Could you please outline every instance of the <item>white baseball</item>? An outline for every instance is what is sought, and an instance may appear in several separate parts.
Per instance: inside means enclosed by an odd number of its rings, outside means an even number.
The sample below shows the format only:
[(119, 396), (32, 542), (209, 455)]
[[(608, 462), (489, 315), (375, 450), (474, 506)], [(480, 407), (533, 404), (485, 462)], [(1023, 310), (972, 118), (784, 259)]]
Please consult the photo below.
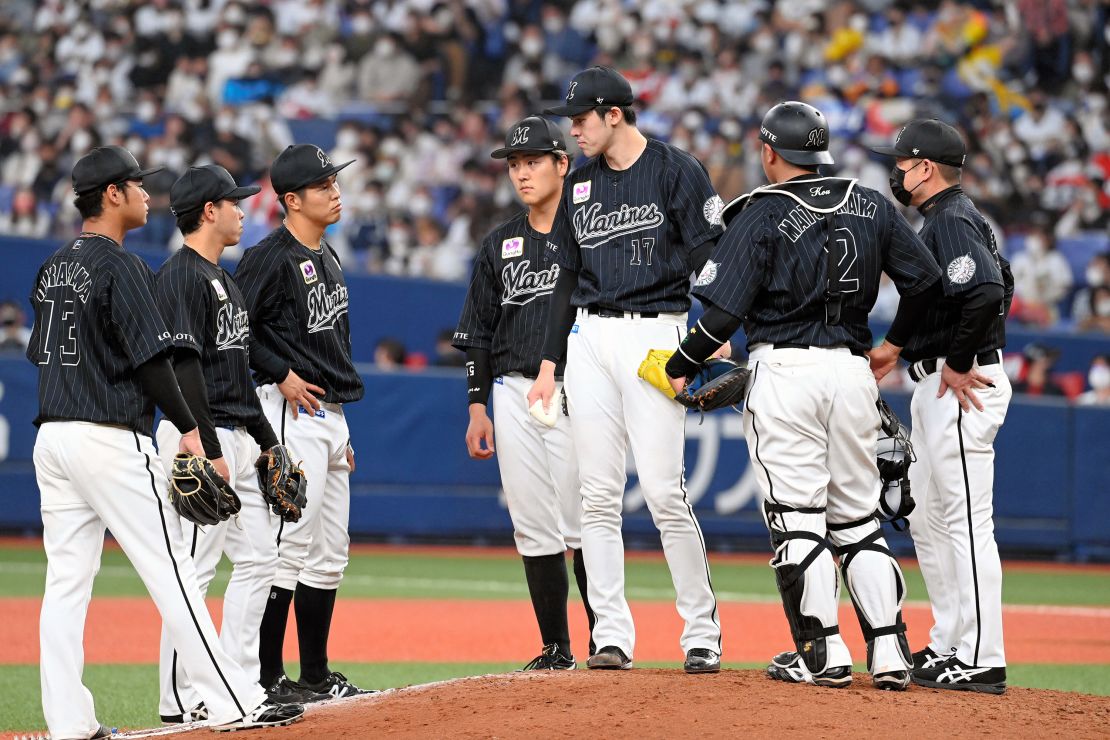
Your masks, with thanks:
[(548, 427), (554, 427), (558, 416), (556, 399), (552, 399), (550, 405), (550, 409), (544, 411), (542, 399), (537, 399), (529, 409), (529, 413), (536, 419)]

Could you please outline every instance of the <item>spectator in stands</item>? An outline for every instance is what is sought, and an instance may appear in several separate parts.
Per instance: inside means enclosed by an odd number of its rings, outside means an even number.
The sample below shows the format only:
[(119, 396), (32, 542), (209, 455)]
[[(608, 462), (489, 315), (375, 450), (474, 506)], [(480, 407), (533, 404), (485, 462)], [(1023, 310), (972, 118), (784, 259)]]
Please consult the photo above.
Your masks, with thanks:
[(5, 300), (0, 305), (0, 351), (9, 352), (25, 352), (28, 346), (31, 330), (26, 324), (26, 317), (20, 304), (10, 300)]
[(1089, 405), (1110, 406), (1110, 354), (1102, 354), (1097, 356), (1092, 360), (1087, 377), (1090, 390), (1077, 397), (1075, 402), (1079, 405)]
[(404, 367), (407, 354), (404, 344), (397, 338), (382, 338), (377, 344), (374, 351), (374, 362), (377, 369), (387, 371), (399, 370)]
[(420, 92), (421, 71), (416, 59), (401, 45), (397, 34), (386, 34), (376, 41), (371, 52), (361, 60), (358, 70), (357, 87), (359, 99), (372, 103), (395, 106), (396, 112), (402, 112), (409, 101)]
[(1092, 331), (1110, 333), (1110, 287), (1104, 284), (1091, 288), (1088, 305), (1089, 315), (1077, 323), (1077, 328), (1083, 331)]
[(1071, 317), (1078, 327), (1084, 328), (1084, 323), (1095, 314), (1092, 304), (1093, 291), (1102, 286), (1110, 286), (1110, 252), (1102, 252), (1094, 255), (1089, 261), (1084, 274), (1085, 286), (1077, 291), (1073, 299)]
[(0, 212), (0, 233), (33, 238), (43, 238), (48, 234), (50, 227), (50, 215), (38, 205), (38, 200), (32, 190), (26, 187), (21, 187), (14, 193), (10, 211)]
[(435, 348), (436, 354), (433, 365), (440, 367), (463, 367), (466, 363), (466, 357), (464, 353), (452, 346), (454, 335), (454, 328), (446, 328), (441, 330), (437, 335)]
[(1073, 282), (1072, 271), (1065, 257), (1057, 251), (1055, 237), (1048, 228), (1045, 214), (1039, 213), (1025, 238), (1024, 251), (1013, 258), (1012, 265), (1017, 303), (1015, 318), (1025, 323), (1041, 326), (1049, 326), (1058, 320), (1058, 304), (1067, 294)]
[(1035, 342), (1027, 345), (1023, 350), (1023, 355), (1025, 362), (1024, 377), (1013, 386), (1013, 392), (1033, 396), (1057, 396), (1062, 397), (1066, 395), (1063, 387), (1051, 377), (1050, 372), (1061, 352), (1057, 348)]

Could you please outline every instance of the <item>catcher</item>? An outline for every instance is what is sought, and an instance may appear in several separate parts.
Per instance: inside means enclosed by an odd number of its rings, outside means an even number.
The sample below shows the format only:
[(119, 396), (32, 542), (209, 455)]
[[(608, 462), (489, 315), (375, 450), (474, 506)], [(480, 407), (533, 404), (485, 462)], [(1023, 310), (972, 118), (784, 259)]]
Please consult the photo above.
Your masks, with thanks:
[[(259, 628), (278, 561), (269, 511), (288, 521), (297, 521), (305, 504), (304, 477), (274, 433), (253, 390), (248, 363), (249, 327), (244, 299), (230, 276), (217, 263), (224, 248), (239, 242), (243, 213), (237, 202), (258, 192), (258, 187), (238, 187), (229, 173), (217, 165), (190, 168), (171, 188), (171, 208), (187, 243), (159, 269), (154, 296), (174, 342), (174, 371), (183, 395), (197, 421), (207, 458), (174, 455), (178, 448), (178, 433), (174, 425), (161, 421), (155, 436), (170, 483), (169, 499), (180, 517), (166, 524), (180, 529), (190, 544), (200, 589), (204, 593), (224, 552), (233, 564), (232, 576), (225, 592), (220, 644), (257, 681), (259, 676)], [(163, 628), (160, 659), (160, 715), (164, 724), (175, 724), (207, 719), (207, 712), (180, 667), (178, 658)], [(309, 691), (295, 699), (301, 702), (322, 698)]]

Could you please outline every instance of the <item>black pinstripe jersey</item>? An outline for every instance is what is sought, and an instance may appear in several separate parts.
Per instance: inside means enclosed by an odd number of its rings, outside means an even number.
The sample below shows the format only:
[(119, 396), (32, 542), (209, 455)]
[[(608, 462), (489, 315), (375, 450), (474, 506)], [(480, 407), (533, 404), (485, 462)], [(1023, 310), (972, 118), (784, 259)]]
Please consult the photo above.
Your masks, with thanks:
[(329, 245), (318, 251), (304, 247), (283, 225), (274, 230), (255, 246), (246, 250), (234, 276), (246, 300), (253, 337), (249, 353), (251, 367), (259, 385), (282, 381), (290, 367), (303, 379), (325, 389), (324, 402), (345, 403), (360, 400), (363, 394), (363, 384), (353, 365), (348, 312), (348, 292), (338, 258)]
[(231, 276), (221, 267), (210, 262), (187, 245), (167, 260), (157, 273), (154, 294), (175, 346), (195, 351), (200, 357), (212, 419), (216, 426), (245, 426), (263, 412), (258, 397), (254, 392), (248, 358), (250, 334), (246, 302)]
[(721, 234), (720, 216), (723, 205), (701, 163), (685, 151), (649, 138), (645, 151), (628, 170), (613, 171), (602, 156), (595, 157), (567, 176), (551, 240), (559, 265), (580, 274), (572, 304), (635, 311), (684, 312), (690, 307), (691, 250), (706, 241), (717, 238)]
[(154, 274), (148, 265), (106, 236), (84, 235), (54, 253), (38, 271), (30, 298), (35, 316), (27, 357), (39, 367), (39, 410), (35, 425), (50, 421), (76, 420), (121, 425), (148, 436), (152, 433), (154, 403), (142, 390), (133, 370), (171, 348), (170, 335), (156, 307), (152, 293)]
[[(560, 268), (553, 260), (547, 234), (538, 233), (528, 224), (528, 211), (523, 211), (491, 231), (483, 240), (475, 260), (469, 289), (453, 340), (453, 346), (462, 350), (469, 348), (488, 349), (491, 356), (491, 369), (494, 377), (515, 371), (535, 378), (541, 361), (549, 302)], [(556, 375), (562, 375), (562, 364), (556, 368)]]
[(842, 321), (836, 325), (826, 324), (825, 296), (828, 285), (828, 217), (786, 194), (770, 193), (752, 197), (742, 211), (730, 221), (692, 292), (735, 316), (743, 318), (749, 348), (762, 342), (826, 347), (845, 346), (862, 352), (871, 349), (871, 334), (866, 318), (876, 299), (882, 271), (887, 272), (903, 295), (914, 295), (935, 283), (940, 273), (921, 240), (889, 200), (873, 190), (842, 179), (808, 175), (788, 181), (792, 187), (816, 188), (823, 198), (832, 192), (835, 236), (837, 292), (842, 294)]
[(944, 297), (929, 307), (918, 328), (903, 350), (902, 357), (911, 362), (946, 355), (959, 327), (964, 293), (979, 284), (994, 283), (1004, 287), (1004, 297), (998, 313), (975, 353), (1004, 348), (1005, 344), (1005, 322), (1014, 293), (1014, 282), (1009, 264), (999, 253), (992, 229), (958, 185), (936, 195), (921, 207), (925, 222), (919, 234), (941, 268)]

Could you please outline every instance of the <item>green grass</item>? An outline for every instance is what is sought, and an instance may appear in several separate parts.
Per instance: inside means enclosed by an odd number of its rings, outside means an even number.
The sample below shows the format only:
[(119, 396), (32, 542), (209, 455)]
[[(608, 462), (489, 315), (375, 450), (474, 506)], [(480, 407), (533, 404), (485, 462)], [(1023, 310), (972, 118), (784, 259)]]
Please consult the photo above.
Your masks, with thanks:
[[(528, 598), (520, 559), (507, 553), (504, 557), (390, 553), (354, 553), (346, 575), (340, 597), (363, 598), (519, 599)], [(1102, 572), (1030, 572), (1014, 566), (1006, 571), (1004, 599), (1006, 603), (1101, 606), (1110, 606), (1110, 576)], [(778, 600), (770, 569), (766, 565), (723, 561), (712, 563), (714, 584), (722, 601)], [(40, 549), (0, 549), (0, 596), (41, 596), (45, 573), (45, 555)], [(636, 600), (671, 600), (675, 596), (665, 564), (660, 560), (630, 560), (627, 564), (627, 595)], [(146, 596), (146, 592), (127, 559), (117, 550), (106, 550), (93, 594), (100, 596)], [(905, 567), (909, 600), (926, 600), (924, 587), (916, 567)], [(227, 582), (230, 567), (224, 561), (209, 592), (220, 596)]]
[[(152, 665), (88, 665), (85, 671), (85, 681), (95, 697), (98, 718), (102, 723), (123, 728), (156, 727), (159, 723), (157, 708), (157, 667)], [(333, 667), (344, 672), (356, 685), (381, 689), (429, 682), (464, 676), (506, 672), (519, 668), (519, 664), (499, 663), (390, 663), (370, 664), (336, 663)], [(38, 666), (6, 666), (0, 673), (0, 731), (44, 731), (45, 725), (40, 706)], [(1107, 696), (1110, 692), (1110, 675), (1105, 666), (1016, 665), (1008, 668), (1010, 686), (1046, 688)], [(762, 665), (726, 663), (725, 668), (762, 668)], [(644, 663), (643, 667), (677, 668), (673, 663)]]

